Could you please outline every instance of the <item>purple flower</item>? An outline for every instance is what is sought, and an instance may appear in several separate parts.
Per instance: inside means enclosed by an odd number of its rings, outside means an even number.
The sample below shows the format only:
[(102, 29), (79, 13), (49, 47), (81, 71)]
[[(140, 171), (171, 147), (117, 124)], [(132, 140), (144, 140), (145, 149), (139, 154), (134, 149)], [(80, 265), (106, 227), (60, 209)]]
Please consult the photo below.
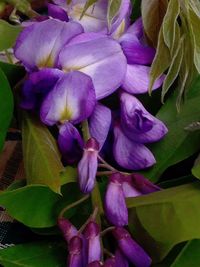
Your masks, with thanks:
[(157, 141), (164, 137), (167, 133), (167, 129), (163, 122), (162, 122), (150, 114), (143, 106), (139, 100), (135, 97), (127, 93), (121, 93), (120, 97), (121, 109), (121, 123), (123, 131), (129, 139), (139, 143), (149, 143)]
[(101, 99), (111, 94), (119, 88), (123, 81), (126, 71), (127, 62), (120, 45), (119, 46), (118, 42), (104, 35), (96, 33), (83, 33), (72, 39), (68, 44), (64, 46), (59, 55), (58, 63), (60, 67), (63, 71), (68, 72), (75, 70), (78, 70), (90, 76), (93, 82), (96, 94), (97, 99)]
[(100, 234), (100, 228), (98, 224), (93, 221), (90, 221), (86, 226), (84, 230), (84, 237), (86, 241), (86, 246), (88, 263), (90, 263), (96, 261), (100, 261), (101, 259), (101, 253)]
[(94, 261), (90, 263), (86, 266), (89, 267), (102, 267), (102, 265), (100, 261)]
[(53, 18), (58, 19), (62, 21), (64, 21), (68, 22), (69, 20), (68, 16), (66, 12), (62, 7), (52, 4), (48, 3), (48, 15)]
[(90, 135), (98, 141), (99, 145), (99, 149), (101, 150), (107, 138), (111, 123), (111, 110), (108, 108), (100, 104), (97, 104), (89, 120), (89, 127)]
[(59, 132), (58, 141), (59, 148), (64, 160), (69, 164), (73, 164), (80, 160), (80, 159), (82, 155), (83, 144), (84, 146), (83, 140), (79, 132), (76, 128), (75, 126), (74, 126), (69, 122), (66, 123), (60, 126)]
[(151, 264), (151, 259), (141, 246), (136, 243), (131, 237), (127, 230), (124, 230), (126, 229), (120, 227), (116, 227), (112, 232), (118, 243), (118, 245), (123, 254), (127, 257), (127, 259), (137, 267), (149, 267)]
[(83, 242), (80, 236), (75, 236), (70, 240), (68, 248), (69, 253), (68, 258), (68, 267), (84, 267), (83, 264)]
[(94, 187), (96, 179), (96, 175), (98, 164), (98, 160), (97, 158), (99, 149), (99, 145), (97, 141), (93, 138), (90, 138), (87, 142), (84, 149), (83, 156), (81, 160), (78, 165), (78, 169), (79, 181), (80, 188), (83, 193), (88, 193), (92, 191)]
[(70, 222), (70, 221), (64, 218), (59, 218), (58, 221), (58, 225), (63, 235), (65, 240), (66, 240), (68, 244), (72, 238), (77, 235), (78, 231), (77, 230)]
[(105, 212), (106, 216), (109, 222), (117, 226), (123, 226), (128, 224), (128, 210), (126, 206), (125, 197), (123, 190), (122, 183), (123, 185), (123, 181), (122, 177), (120, 173), (115, 173), (110, 176), (109, 181), (105, 195), (105, 202), (104, 200)]
[(129, 264), (126, 258), (120, 250), (121, 249), (117, 249), (117, 251), (115, 253), (115, 260), (116, 264), (115, 267), (129, 267)]
[(80, 24), (73, 22), (68, 22), (68, 23), (52, 19), (48, 19), (50, 20), (43, 21), (39, 23), (35, 23), (27, 27), (22, 31), (17, 39), (16, 44), (14, 48), (15, 55), (17, 59), (21, 61), (28, 71), (34, 71), (46, 67), (56, 67), (59, 53), (63, 46), (67, 43), (74, 37), (79, 34), (83, 32), (83, 28)]
[(116, 267), (116, 262), (115, 258), (110, 258), (108, 259), (104, 262), (104, 263), (103, 267)]
[(52, 91), (48, 95), (43, 102), (40, 111), (40, 115), (42, 122), (46, 124), (51, 126), (58, 122), (62, 123), (69, 122), (69, 121), (74, 124), (78, 123), (84, 120), (90, 116), (95, 106), (96, 102), (95, 93), (92, 81), (90, 77), (78, 71), (74, 71), (64, 75), (57, 83)]

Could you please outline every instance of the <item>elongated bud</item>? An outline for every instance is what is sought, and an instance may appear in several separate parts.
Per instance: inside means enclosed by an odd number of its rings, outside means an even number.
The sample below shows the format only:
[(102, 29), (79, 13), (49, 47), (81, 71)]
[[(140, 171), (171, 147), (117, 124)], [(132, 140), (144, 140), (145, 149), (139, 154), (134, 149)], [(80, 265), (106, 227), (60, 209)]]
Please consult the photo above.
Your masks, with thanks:
[(95, 185), (95, 181), (98, 164), (98, 160), (97, 158), (98, 154), (99, 146), (98, 142), (93, 138), (90, 138), (86, 143), (82, 159), (81, 160), (78, 165), (78, 169), (79, 181), (80, 188), (83, 193), (90, 193), (93, 189)]
[(131, 237), (128, 231), (123, 228), (119, 227), (116, 227), (112, 232), (118, 243), (119, 248), (129, 261), (133, 263), (135, 267), (149, 267), (151, 264), (151, 259), (148, 255), (139, 244), (136, 243)]
[(58, 225), (63, 235), (65, 240), (66, 240), (68, 244), (69, 242), (73, 237), (77, 235), (78, 231), (77, 230), (70, 222), (70, 221), (64, 218), (59, 218), (58, 221)]
[(86, 240), (86, 244), (88, 263), (90, 263), (96, 261), (100, 261), (101, 259), (101, 253), (100, 234), (100, 228), (98, 224), (93, 221), (90, 221), (87, 225), (84, 231), (84, 237)]
[(86, 266), (89, 267), (102, 267), (102, 265), (100, 261), (95, 261), (90, 263)]
[(133, 183), (135, 187), (136, 188), (143, 194), (147, 194), (152, 193), (158, 191), (162, 190), (161, 189), (161, 188), (151, 182), (142, 175), (137, 173), (138, 174), (134, 173), (136, 174), (132, 174), (132, 177)]
[(75, 236), (70, 240), (68, 248), (69, 252), (68, 261), (68, 267), (83, 267), (83, 260), (82, 255), (83, 245), (82, 240), (79, 236)]
[(114, 225), (119, 226), (123, 226), (128, 224), (128, 210), (126, 206), (125, 198), (122, 185), (123, 181), (120, 173), (115, 173), (110, 176), (110, 177), (108, 186), (106, 192), (104, 205), (105, 203), (105, 211), (108, 221)]
[(115, 267), (129, 267), (129, 265), (128, 261), (121, 251), (119, 250), (121, 249), (117, 249), (117, 251), (115, 253), (115, 261), (116, 263)]

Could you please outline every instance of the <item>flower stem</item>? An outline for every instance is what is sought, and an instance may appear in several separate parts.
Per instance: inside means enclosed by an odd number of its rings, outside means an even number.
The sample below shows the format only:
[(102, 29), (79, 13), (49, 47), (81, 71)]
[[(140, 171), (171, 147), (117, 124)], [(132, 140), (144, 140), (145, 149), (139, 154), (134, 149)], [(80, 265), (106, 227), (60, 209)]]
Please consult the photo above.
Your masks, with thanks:
[(101, 236), (103, 236), (115, 229), (115, 228), (116, 227), (112, 226), (107, 228), (101, 232)]
[(85, 142), (90, 138), (90, 134), (89, 130), (88, 121), (86, 120), (82, 122), (82, 129), (83, 137)]
[(98, 159), (104, 164), (99, 165), (102, 167), (104, 167), (111, 171), (118, 172), (116, 169), (109, 164), (99, 155), (98, 154)]
[(59, 216), (59, 218), (63, 218), (64, 214), (70, 209), (76, 206), (77, 206), (89, 198), (89, 195), (87, 195), (77, 201), (72, 203), (64, 208), (60, 213)]

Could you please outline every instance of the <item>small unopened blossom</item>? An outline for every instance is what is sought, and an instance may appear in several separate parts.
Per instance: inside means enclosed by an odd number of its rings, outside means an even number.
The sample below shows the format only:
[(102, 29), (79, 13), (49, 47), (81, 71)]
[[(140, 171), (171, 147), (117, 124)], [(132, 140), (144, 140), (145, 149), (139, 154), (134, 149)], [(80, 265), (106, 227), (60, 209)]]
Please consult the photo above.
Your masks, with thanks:
[(90, 263), (86, 266), (89, 267), (102, 267), (102, 263), (99, 261), (94, 261)]
[(62, 233), (64, 238), (67, 242), (68, 244), (72, 238), (77, 235), (78, 232), (76, 228), (72, 225), (70, 221), (64, 218), (59, 218), (58, 221), (58, 225)]
[(99, 149), (99, 145), (97, 141), (93, 138), (90, 138), (87, 142), (85, 146), (82, 158), (79, 163), (78, 166), (78, 172), (79, 182), (80, 188), (83, 193), (90, 193), (93, 189), (95, 185), (97, 168), (98, 166), (98, 157), (97, 159)]
[(128, 224), (128, 210), (126, 206), (125, 197), (122, 184), (123, 184), (123, 179), (120, 173), (115, 173), (111, 175), (109, 179), (109, 183), (106, 190), (105, 197), (104, 205), (105, 207), (105, 213), (108, 220), (108, 221), (114, 225), (119, 226), (123, 226)]
[(87, 254), (87, 259), (88, 263), (90, 263), (96, 261), (100, 261), (101, 259), (101, 252), (100, 233), (100, 229), (99, 225), (95, 222), (94, 221), (90, 221), (86, 226), (84, 230), (83, 235), (86, 241), (85, 242)]
[(134, 241), (128, 231), (123, 228), (119, 227), (117, 227), (112, 231), (113, 235), (117, 241), (120, 249), (127, 259), (136, 267), (149, 267), (151, 264), (151, 259), (141, 246)]
[(69, 255), (68, 256), (68, 267), (84, 267), (83, 264), (83, 242), (80, 236), (75, 236), (70, 240), (68, 248)]
[(68, 16), (65, 10), (61, 7), (60, 6), (48, 3), (47, 8), (48, 6), (48, 15), (53, 18), (58, 19), (62, 21), (64, 21), (68, 22), (69, 20)]
[(129, 267), (129, 264), (127, 259), (120, 250), (121, 249), (117, 249), (117, 251), (115, 253), (115, 261), (116, 263), (115, 267)]
[(115, 258), (111, 258), (107, 259), (104, 263), (103, 267), (115, 267), (116, 266), (116, 262)]

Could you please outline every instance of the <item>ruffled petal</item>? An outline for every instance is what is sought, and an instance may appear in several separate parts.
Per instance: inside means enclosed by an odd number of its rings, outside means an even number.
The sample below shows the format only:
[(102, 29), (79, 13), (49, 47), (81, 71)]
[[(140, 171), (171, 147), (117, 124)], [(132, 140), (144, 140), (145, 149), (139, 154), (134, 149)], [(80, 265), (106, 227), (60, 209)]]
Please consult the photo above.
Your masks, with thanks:
[(100, 104), (97, 104), (89, 120), (89, 127), (90, 135), (96, 139), (98, 141), (100, 148), (101, 149), (105, 142), (110, 128), (111, 122), (111, 110), (108, 108)]
[(80, 24), (73, 22), (64, 22), (53, 19), (50, 19), (39, 23), (35, 23), (25, 28), (19, 36), (16, 42), (14, 50), (16, 58), (20, 60), (24, 65), (28, 71), (33, 71), (39, 68), (48, 67), (55, 67), (57, 61), (58, 55), (62, 47), (68, 42), (75, 36), (83, 32), (83, 28)]
[(127, 137), (132, 140), (139, 143), (147, 143), (154, 142), (159, 140), (165, 136), (168, 130), (164, 123), (153, 116), (147, 111), (139, 100), (135, 97), (127, 93), (123, 92), (120, 96), (121, 108), (121, 120), (122, 128)]
[[(123, 89), (128, 92), (132, 94), (137, 94), (146, 93), (148, 90), (150, 78), (149, 74), (150, 72), (150, 67), (139, 65), (132, 65), (128, 64), (127, 66), (126, 73), (122, 86)], [(162, 84), (164, 79), (164, 75), (162, 76), (156, 80), (152, 89), (154, 90), (155, 89), (159, 88)]]
[(91, 34), (88, 35), (88, 42), (87, 39), (87, 34), (84, 34), (84, 42), (82, 41), (79, 43), (70, 43), (63, 48), (60, 54), (59, 59), (59, 63), (61, 67), (64, 71), (78, 70), (90, 76), (91, 77), (95, 88), (96, 94), (97, 99), (101, 99), (109, 95), (115, 91), (121, 84), (123, 80), (125, 75), (127, 62), (125, 57), (119, 44), (114, 40), (105, 36), (99, 35), (99, 39), (97, 36), (91, 37)]
[(41, 108), (40, 115), (42, 122), (48, 125), (52, 125), (58, 122), (64, 123), (69, 121), (75, 124), (80, 122), (84, 120), (91, 115), (96, 103), (95, 91), (94, 90), (91, 78), (83, 73), (75, 71), (64, 75), (57, 83), (53, 90), (48, 94), (43, 103)]
[(117, 163), (122, 167), (131, 170), (138, 170), (146, 168), (152, 166), (156, 162), (154, 157), (150, 150), (142, 144), (138, 143), (135, 142), (129, 139), (122, 131), (119, 125), (114, 126), (114, 140), (113, 151), (114, 157)]

